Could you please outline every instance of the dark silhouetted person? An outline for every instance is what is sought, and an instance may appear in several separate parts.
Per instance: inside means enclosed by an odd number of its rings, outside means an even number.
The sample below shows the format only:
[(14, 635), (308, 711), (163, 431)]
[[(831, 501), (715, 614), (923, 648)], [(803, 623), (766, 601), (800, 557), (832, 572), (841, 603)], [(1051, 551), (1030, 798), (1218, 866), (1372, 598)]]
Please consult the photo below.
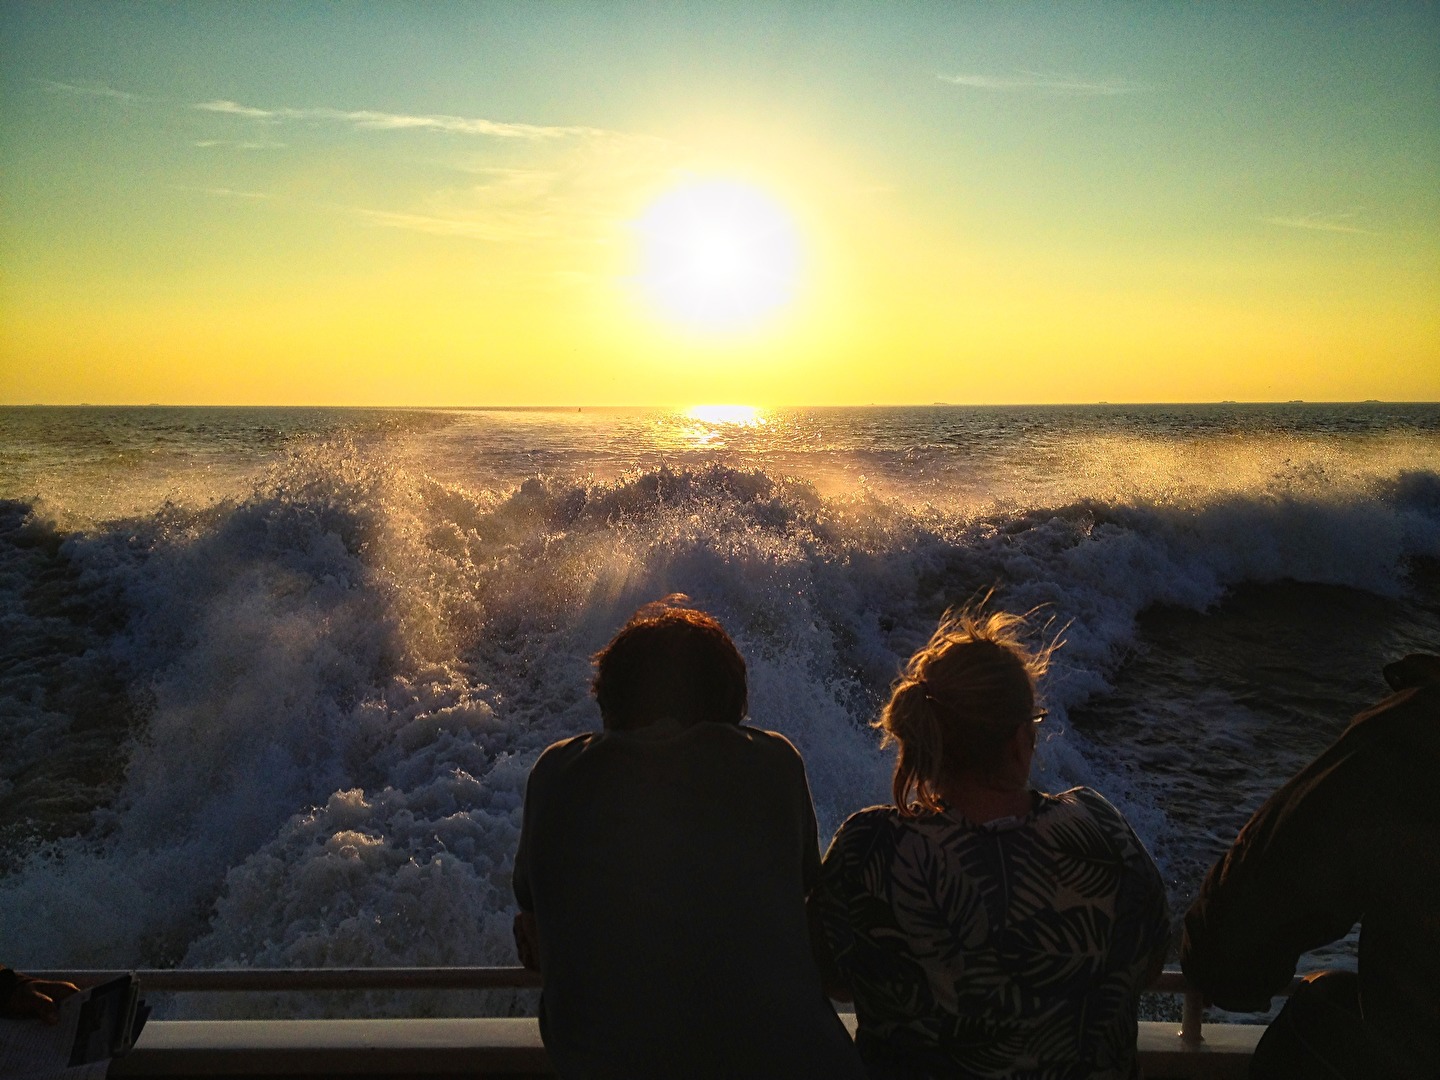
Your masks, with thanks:
[(1272, 796), (1248, 822), (1225, 857), (1210, 871), (1186, 919), (1181, 962), (1187, 977), (1215, 1004), (1231, 1010), (1264, 1010), (1290, 980), (1302, 953), (1341, 938), (1360, 921), (1359, 972), (1324, 972), (1305, 980), (1269, 1027), (1252, 1061), (1250, 1077), (1440, 1078), (1440, 803), (1434, 791), (1440, 771), (1440, 657), (1415, 655), (1385, 667), (1385, 677), (1396, 693), (1356, 717), (1337, 741)]
[(517, 944), (524, 962), (542, 971), (541, 1031), (552, 1061), (562, 1078), (803, 1078), (857, 1080), (865, 1074), (850, 1039), (825, 995), (810, 947), (804, 903), (819, 870), (817, 828), (802, 760), (781, 735), (742, 725), (748, 707), (745, 663), (721, 626), (706, 613), (670, 605), (682, 597), (642, 608), (597, 656), (594, 688), (605, 729), (554, 744), (539, 757), (529, 779), (514, 877)]
[(894, 806), (864, 809), (844, 822), (829, 849), (811, 904), (831, 954), (826, 977), (834, 993), (853, 993), (858, 1021), (857, 1045), (874, 1080), (1022, 1077), (1049, 1080), (1123, 1080), (1138, 1075), (1136, 1052), (1138, 996), (1162, 966), (1170, 926), (1164, 886), (1152, 860), (1121, 814), (1098, 793), (1081, 787), (1054, 796), (1031, 789), (1029, 778), (1037, 731), (1035, 680), (1049, 657), (1022, 645), (1023, 620), (1007, 614), (966, 611), (945, 619), (899, 680), (877, 726), (899, 747), (893, 785)]

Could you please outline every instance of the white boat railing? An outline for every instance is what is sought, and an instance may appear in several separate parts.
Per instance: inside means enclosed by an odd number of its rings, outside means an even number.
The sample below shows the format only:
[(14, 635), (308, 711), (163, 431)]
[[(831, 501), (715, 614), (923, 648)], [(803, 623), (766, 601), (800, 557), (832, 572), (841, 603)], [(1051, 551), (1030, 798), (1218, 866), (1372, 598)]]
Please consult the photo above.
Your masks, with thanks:
[(520, 967), (367, 967), (363, 968), (231, 968), (209, 969), (103, 969), (34, 971), (27, 968), (25, 973), (41, 978), (66, 980), (84, 986), (127, 974), (136, 976), (146, 992), (193, 992), (407, 990), (445, 989), (460, 990), (539, 988), (543, 985), (539, 974)]
[[(369, 967), (365, 968), (259, 968), (114, 970), (104, 969), (29, 971), (37, 977), (70, 981), (82, 986), (96, 984), (126, 973), (135, 975), (146, 992), (283, 992), (298, 991), (531, 989), (543, 986), (540, 974), (520, 967)], [(1203, 995), (1188, 983), (1180, 969), (1165, 969), (1149, 988), (1151, 992), (1184, 996), (1180, 1040), (1191, 1045), (1203, 1042)], [(1295, 980), (1281, 992), (1288, 995), (1299, 982)]]

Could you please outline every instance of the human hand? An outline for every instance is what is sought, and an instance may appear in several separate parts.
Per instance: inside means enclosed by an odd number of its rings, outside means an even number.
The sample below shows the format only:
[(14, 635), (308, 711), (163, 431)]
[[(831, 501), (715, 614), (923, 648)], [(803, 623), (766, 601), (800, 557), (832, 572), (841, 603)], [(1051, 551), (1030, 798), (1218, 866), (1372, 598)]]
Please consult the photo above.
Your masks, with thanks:
[(72, 994), (78, 992), (78, 987), (68, 982), (33, 979), (21, 979), (4, 1002), (0, 1002), (0, 1009), (5, 1015), (21, 1017), (36, 1017), (51, 1026), (59, 1022), (59, 1003)]

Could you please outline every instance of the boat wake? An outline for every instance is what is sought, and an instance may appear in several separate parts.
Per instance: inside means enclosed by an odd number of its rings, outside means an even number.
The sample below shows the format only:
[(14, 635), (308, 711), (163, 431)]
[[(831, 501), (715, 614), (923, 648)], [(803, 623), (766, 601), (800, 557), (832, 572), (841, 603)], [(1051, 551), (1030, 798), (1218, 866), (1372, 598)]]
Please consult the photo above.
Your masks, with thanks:
[(860, 491), (828, 496), (806, 480), (735, 464), (634, 470), (611, 481), (535, 476), (514, 487), (471, 490), (337, 441), (308, 447), (270, 470), (249, 496), (194, 509), (174, 504), (123, 520), (62, 526), (35, 501), (0, 505), (0, 603), (9, 641), (0, 670), (0, 820), (8, 870), (0, 880), (0, 956), (24, 966), (501, 964), (511, 962), (509, 877), (528, 766), (549, 741), (597, 726), (587, 659), (640, 603), (682, 591), (729, 627), (750, 666), (752, 723), (784, 732), (804, 754), (824, 836), (851, 811), (887, 798), (889, 765), (868, 725), (903, 659), (927, 637), (941, 611), (995, 588), (995, 603), (1039, 617), (1067, 640), (1043, 689), (1055, 722), (1037, 757), (1043, 787), (1090, 783), (1113, 797), (1160, 856), (1178, 848), (1162, 798), (1132, 773), (1160, 766), (1070, 718), (1104, 700), (1143, 642), (1144, 613), (1168, 607), (1206, 614), (1239, 585), (1291, 581), (1406, 602), (1416, 561), (1440, 558), (1440, 474), (1411, 469), (1349, 485), (1294, 482), (1207, 495), (1070, 501), (1054, 506), (951, 508)]

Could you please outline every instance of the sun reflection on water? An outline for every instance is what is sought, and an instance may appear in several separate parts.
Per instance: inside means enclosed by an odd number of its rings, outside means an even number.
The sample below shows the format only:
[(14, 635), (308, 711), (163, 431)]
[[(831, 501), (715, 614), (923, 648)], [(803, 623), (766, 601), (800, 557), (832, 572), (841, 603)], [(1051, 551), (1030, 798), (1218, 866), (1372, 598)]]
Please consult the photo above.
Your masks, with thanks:
[(740, 405), (697, 405), (689, 409), (685, 415), (690, 419), (709, 424), (757, 427), (767, 423), (760, 410), (756, 407)]

